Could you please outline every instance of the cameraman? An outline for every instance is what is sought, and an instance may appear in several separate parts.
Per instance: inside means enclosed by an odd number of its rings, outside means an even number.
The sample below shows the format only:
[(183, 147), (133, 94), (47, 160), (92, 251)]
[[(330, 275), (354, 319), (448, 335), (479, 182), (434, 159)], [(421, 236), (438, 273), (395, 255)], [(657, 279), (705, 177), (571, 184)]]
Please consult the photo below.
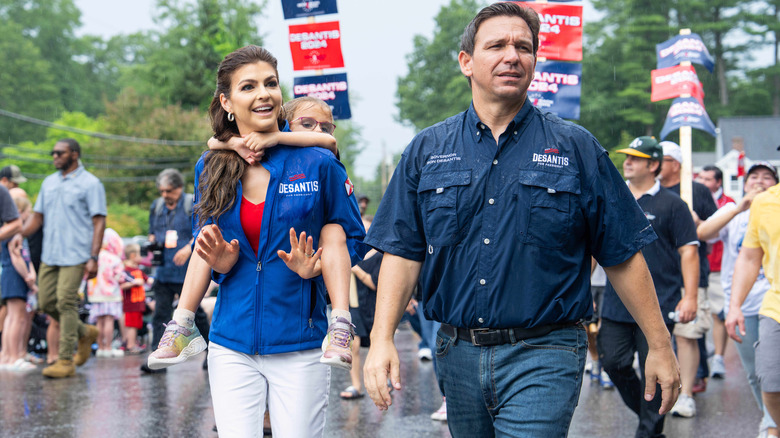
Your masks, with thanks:
[[(163, 324), (168, 322), (172, 317), (174, 296), (181, 293), (189, 258), (192, 252), (192, 221), (193, 199), (192, 195), (183, 193), (184, 180), (181, 173), (174, 169), (164, 169), (158, 176), (156, 182), (160, 197), (151, 204), (149, 219), (149, 240), (152, 244), (148, 246), (151, 251), (156, 247), (162, 251), (162, 260), (155, 256), (155, 260), (163, 263), (156, 267), (155, 279), (153, 289), (156, 302), (152, 321), (153, 337), (151, 351), (157, 347), (164, 331)], [(203, 337), (208, 342), (209, 328), (206, 315), (199, 307), (195, 317), (195, 322)], [(165, 372), (167, 370), (151, 370), (144, 361), (141, 370), (147, 373)]]

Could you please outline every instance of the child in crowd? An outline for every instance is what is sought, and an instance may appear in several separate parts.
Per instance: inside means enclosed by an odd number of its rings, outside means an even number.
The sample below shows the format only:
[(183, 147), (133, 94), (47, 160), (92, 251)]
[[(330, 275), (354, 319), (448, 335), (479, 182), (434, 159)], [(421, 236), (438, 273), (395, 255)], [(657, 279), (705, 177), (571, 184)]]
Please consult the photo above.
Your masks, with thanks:
[(146, 307), (145, 298), (145, 285), (151, 281), (139, 267), (139, 263), (141, 259), (140, 250), (140, 245), (133, 243), (126, 246), (124, 250), (125, 257), (124, 264), (125, 280), (119, 285), (123, 292), (123, 309), (125, 316), (125, 353), (131, 355), (136, 355), (141, 353), (145, 350), (137, 344), (138, 331), (143, 325), (143, 313)]
[(110, 228), (106, 228), (103, 238), (103, 243), (98, 258), (98, 271), (96, 277), (88, 281), (88, 299), (91, 304), (89, 319), (91, 324), (96, 324), (99, 332), (97, 357), (119, 357), (124, 355), (123, 350), (111, 348), (114, 335), (114, 320), (122, 318), (122, 294), (120, 286), (120, 282), (124, 280), (124, 266), (122, 262), (123, 242), (117, 232)]
[[(36, 279), (36, 274), (29, 257), (29, 251), (26, 240), (17, 238), (7, 240), (2, 242), (2, 253), (0, 257), (2, 264), (2, 272), (0, 276), (0, 290), (2, 290), (2, 300), (6, 304), (7, 314), (3, 324), (2, 339), (2, 351), (0, 351), (0, 369), (6, 369), (14, 371), (27, 371), (35, 369), (35, 365), (25, 359), (29, 334), (30, 318), (32, 317), (27, 308), (28, 299), (33, 298), (37, 292)], [(22, 222), (26, 221), (31, 211), (31, 204), (27, 196), (12, 195)]]
[[(294, 230), (290, 230), (291, 249), (289, 253), (280, 250), (278, 254), (292, 271), (308, 279), (322, 274), (332, 306), (331, 318), (326, 337), (323, 341), (323, 354), (319, 362), (349, 370), (352, 365), (351, 345), (354, 335), (349, 306), (350, 256), (346, 241), (346, 236), (341, 226), (334, 224), (327, 224), (322, 228), (319, 249), (314, 252), (312, 237), (306, 238), (306, 233), (302, 232), (299, 241)], [(289, 122), (290, 132), (252, 133), (241, 138), (235, 137), (226, 143), (220, 142), (213, 138), (209, 142), (210, 149), (230, 149), (235, 151), (251, 164), (260, 162), (264, 149), (281, 144), (296, 146), (324, 146), (338, 154), (333, 133), (336, 127), (330, 107), (322, 100), (312, 97), (301, 97), (287, 102), (283, 108)], [(204, 348), (188, 349), (171, 339), (166, 343), (169, 347), (159, 349), (150, 355), (149, 368), (160, 368), (181, 362), (205, 349), (205, 343), (198, 342)], [(184, 308), (180, 305), (175, 311), (173, 319), (180, 325), (187, 324), (188, 330), (194, 320), (194, 309)], [(237, 250), (238, 241), (230, 242)], [(190, 341), (198, 337), (191, 336)], [(351, 186), (351, 181), (344, 181)], [(263, 215), (261, 209), (257, 214)]]

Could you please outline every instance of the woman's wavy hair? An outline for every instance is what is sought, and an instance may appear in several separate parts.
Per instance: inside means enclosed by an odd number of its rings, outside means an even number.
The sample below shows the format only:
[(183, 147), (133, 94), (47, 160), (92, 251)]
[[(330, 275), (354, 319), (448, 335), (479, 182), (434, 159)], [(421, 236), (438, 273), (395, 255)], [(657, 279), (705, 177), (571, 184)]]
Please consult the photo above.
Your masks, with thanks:
[[(199, 227), (203, 226), (210, 217), (216, 224), (222, 214), (233, 206), (236, 196), (236, 187), (244, 172), (247, 164), (235, 151), (214, 150), (208, 153), (204, 160), (204, 169), (199, 179), (200, 200), (195, 207)], [(261, 62), (267, 63), (273, 67), (278, 78), (277, 60), (268, 50), (255, 45), (250, 45), (241, 48), (227, 55), (219, 65), (215, 92), (209, 108), (209, 114), (215, 138), (224, 142), (228, 141), (231, 137), (240, 135), (236, 122), (228, 120), (228, 112), (221, 106), (220, 95), (230, 96), (232, 76), (237, 70), (246, 65)], [(285, 125), (285, 113), (282, 107), (279, 114), (278, 123), (281, 130)]]

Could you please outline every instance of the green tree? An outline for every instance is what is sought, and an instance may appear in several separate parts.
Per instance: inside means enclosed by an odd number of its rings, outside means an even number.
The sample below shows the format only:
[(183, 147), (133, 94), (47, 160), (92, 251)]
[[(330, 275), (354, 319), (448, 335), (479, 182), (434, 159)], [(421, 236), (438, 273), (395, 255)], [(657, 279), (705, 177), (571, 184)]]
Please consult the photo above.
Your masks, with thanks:
[[(54, 119), (62, 109), (61, 101), (58, 96), (59, 91), (56, 78), (50, 63), (42, 56), (40, 50), (28, 39), (23, 36), (23, 27), (4, 18), (0, 15), (0, 51), (0, 57), (3, 61), (0, 71), (0, 109), (41, 119)], [(0, 117), (0, 143), (13, 144), (28, 140), (38, 141), (42, 139), (45, 131), (41, 127), (8, 117)]]
[(434, 33), (432, 39), (419, 35), (414, 36), (414, 51), (407, 56), (408, 73), (398, 79), (397, 104), (399, 111), (399, 120), (420, 130), (441, 121), (450, 116), (466, 110), (471, 100), (471, 94), (467, 81), (462, 75), (457, 60), (460, 44), (460, 37), (464, 29), (485, 2), (475, 0), (451, 0), (449, 5), (442, 7), (435, 19)]

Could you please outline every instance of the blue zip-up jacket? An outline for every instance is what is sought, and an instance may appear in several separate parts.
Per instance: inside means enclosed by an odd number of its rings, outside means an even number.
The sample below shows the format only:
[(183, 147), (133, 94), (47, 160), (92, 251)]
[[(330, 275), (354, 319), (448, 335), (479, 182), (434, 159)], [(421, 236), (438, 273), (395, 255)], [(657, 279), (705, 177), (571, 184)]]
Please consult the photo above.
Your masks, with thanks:
[[(278, 249), (290, 252), (289, 229), (293, 226), (298, 234), (302, 231), (313, 237), (316, 248), (322, 226), (329, 223), (339, 224), (344, 229), (353, 265), (362, 258), (367, 249), (362, 242), (365, 232), (351, 183), (343, 166), (330, 151), (318, 148), (302, 148), (279, 145), (267, 150), (262, 164), (271, 174), (263, 214), (258, 254), (254, 253), (240, 223), (241, 183), (236, 187), (236, 200), (231, 208), (220, 217), (218, 224), (225, 240), (237, 239), (240, 243), (240, 253), (236, 265), (225, 275), (213, 273), (213, 278), (220, 286), (209, 338), (222, 346), (247, 354), (272, 354), (320, 348), (327, 329), (326, 310), (326, 291), (321, 276), (306, 281), (289, 269), (276, 253)], [(195, 167), (195, 204), (200, 200), (199, 182), (208, 150), (201, 157)], [(193, 215), (193, 235), (198, 236), (197, 217)]]

